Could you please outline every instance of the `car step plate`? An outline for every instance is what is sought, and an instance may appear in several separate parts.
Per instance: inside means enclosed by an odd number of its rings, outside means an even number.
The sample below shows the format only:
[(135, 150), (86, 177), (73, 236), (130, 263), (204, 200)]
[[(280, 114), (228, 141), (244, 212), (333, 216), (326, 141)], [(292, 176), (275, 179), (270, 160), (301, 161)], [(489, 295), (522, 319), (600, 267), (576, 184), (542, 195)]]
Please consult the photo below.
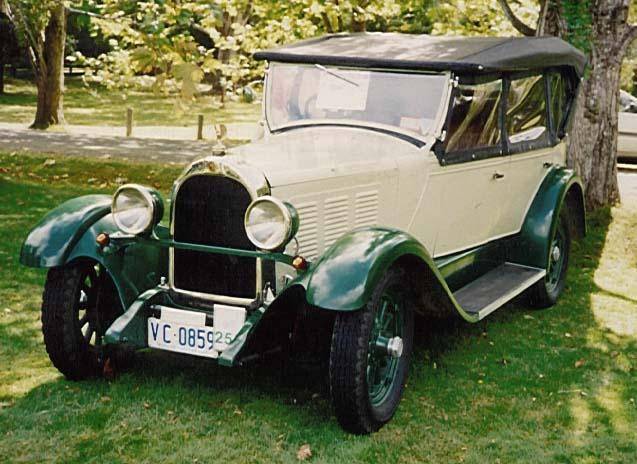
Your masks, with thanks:
[(466, 312), (473, 315), (477, 315), (480, 320), (502, 306), (542, 279), (547, 274), (544, 269), (537, 268), (510, 263), (504, 263), (454, 293), (455, 299)]

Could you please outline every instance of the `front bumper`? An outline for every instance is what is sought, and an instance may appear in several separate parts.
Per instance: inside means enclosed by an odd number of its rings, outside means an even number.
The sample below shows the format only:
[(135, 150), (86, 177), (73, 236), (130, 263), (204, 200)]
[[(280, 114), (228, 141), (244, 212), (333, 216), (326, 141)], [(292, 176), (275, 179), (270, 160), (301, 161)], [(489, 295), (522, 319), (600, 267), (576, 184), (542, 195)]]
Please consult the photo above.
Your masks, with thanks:
[[(116, 319), (106, 332), (104, 338), (104, 344), (124, 344), (139, 349), (148, 347), (148, 328), (147, 324), (149, 317), (159, 317), (157, 307), (163, 306), (172, 308), (205, 313), (207, 317), (212, 317), (214, 313), (195, 308), (185, 307), (175, 302), (166, 287), (161, 285), (142, 293), (122, 316)], [(229, 367), (242, 364), (241, 356), (243, 349), (269, 306), (266, 302), (252, 311), (237, 334), (224, 350), (219, 353), (218, 360), (219, 364)]]

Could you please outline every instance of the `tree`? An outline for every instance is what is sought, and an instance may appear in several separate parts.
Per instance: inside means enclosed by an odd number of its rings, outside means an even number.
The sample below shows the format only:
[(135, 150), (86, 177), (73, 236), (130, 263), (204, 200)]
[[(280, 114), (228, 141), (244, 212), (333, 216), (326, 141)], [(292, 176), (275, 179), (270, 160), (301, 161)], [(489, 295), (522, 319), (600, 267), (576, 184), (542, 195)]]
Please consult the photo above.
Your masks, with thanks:
[(536, 28), (527, 27), (515, 14), (508, 0), (499, 0), (506, 15), (519, 32), (525, 35), (541, 35), (548, 34), (561, 36), (588, 52), (589, 58), (588, 72), (582, 86), (578, 105), (574, 118), (570, 149), (567, 158), (568, 164), (576, 169), (583, 179), (586, 189), (586, 202), (589, 209), (611, 205), (620, 200), (617, 178), (618, 105), (622, 63), (637, 35), (637, 26), (629, 23), (630, 0), (541, 0), (539, 17)]
[(0, 0), (0, 94), (4, 94), (4, 72), (5, 66), (8, 62), (10, 56), (14, 54), (17, 47), (14, 28), (11, 19), (8, 14), (4, 1)]
[(123, 87), (134, 85), (140, 75), (154, 75), (156, 90), (166, 88), (165, 83), (174, 79), (180, 84), (183, 101), (192, 98), (200, 81), (211, 83), (214, 93), (221, 96), (236, 94), (243, 86), (262, 77), (264, 64), (252, 60), (252, 54), (257, 50), (326, 33), (371, 30), (396, 30), (423, 32), (422, 0), (297, 0), (293, 2), (283, 2), (276, 0), (209, 0), (131, 2), (124, 0), (102, 0), (100, 7), (101, 18), (94, 21), (102, 34), (112, 42), (112, 52), (95, 60), (86, 60), (91, 70), (86, 80), (90, 82), (99, 82), (111, 87)]
[(15, 17), (14, 21), (18, 30), (22, 35), (29, 48), (29, 55), (34, 73), (37, 86), (37, 107), (35, 119), (30, 128), (36, 129), (46, 129), (51, 125), (59, 124), (64, 122), (63, 110), (64, 56), (66, 36), (66, 18), (67, 12), (65, 2), (52, 0), (41, 1), (33, 0), (12, 0), (9, 4)]

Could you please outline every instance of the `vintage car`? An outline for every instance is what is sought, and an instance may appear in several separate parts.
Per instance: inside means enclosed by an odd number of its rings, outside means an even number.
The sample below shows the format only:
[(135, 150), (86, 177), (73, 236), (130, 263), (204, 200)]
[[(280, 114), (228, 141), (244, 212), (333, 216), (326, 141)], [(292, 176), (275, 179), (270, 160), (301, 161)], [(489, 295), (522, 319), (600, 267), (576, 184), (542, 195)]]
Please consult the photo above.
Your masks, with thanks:
[(620, 109), (618, 123), (618, 155), (619, 161), (628, 162), (633, 162), (637, 161), (637, 98), (624, 91), (620, 91)]
[(162, 196), (150, 187), (123, 184), (113, 196), (93, 195), (72, 199), (50, 212), (28, 235), (20, 253), (23, 265), (48, 268), (42, 310), (44, 341), (53, 364), (69, 379), (82, 379), (100, 372), (118, 347), (153, 348), (215, 359), (222, 366), (240, 366), (275, 353), (324, 364), (335, 414), (343, 429), (355, 433), (372, 433), (392, 418), (402, 397), (414, 342), (414, 317), (459, 317), (474, 324), (524, 292), (533, 307), (553, 306), (565, 286), (571, 240), (586, 233), (582, 185), (576, 174), (564, 166), (569, 118), (586, 59), (580, 52), (556, 38), (467, 38), (367, 33), (331, 35), (255, 54), (256, 59), (267, 60), (262, 137), (252, 143), (216, 153), (189, 165), (173, 185), (166, 221)]

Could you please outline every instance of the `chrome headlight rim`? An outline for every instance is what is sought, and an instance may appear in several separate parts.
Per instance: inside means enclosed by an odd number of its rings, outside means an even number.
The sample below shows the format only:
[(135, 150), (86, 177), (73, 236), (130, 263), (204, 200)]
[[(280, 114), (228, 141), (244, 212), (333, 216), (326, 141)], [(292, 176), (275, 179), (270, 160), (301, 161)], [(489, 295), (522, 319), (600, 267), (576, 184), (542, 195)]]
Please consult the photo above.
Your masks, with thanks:
[[(292, 205), (277, 198), (269, 195), (265, 195), (254, 200), (248, 207), (244, 216), (244, 227), (248, 238), (253, 245), (259, 249), (267, 251), (277, 251), (283, 249), (295, 236), (299, 226), (298, 214)], [(252, 233), (250, 229), (249, 217), (253, 208), (263, 203), (270, 203), (275, 205), (283, 217), (283, 226), (285, 227), (283, 237), (278, 243), (269, 246), (259, 241)]]
[[(130, 235), (142, 235), (150, 233), (153, 229), (160, 221), (163, 215), (163, 202), (158, 192), (151, 188), (138, 184), (131, 183), (125, 184), (119, 187), (113, 196), (111, 207), (111, 213), (116, 226), (123, 232)], [(135, 228), (128, 227), (119, 220), (116, 208), (116, 203), (119, 196), (127, 190), (132, 190), (141, 195), (150, 211), (150, 213), (144, 222), (139, 226)]]

